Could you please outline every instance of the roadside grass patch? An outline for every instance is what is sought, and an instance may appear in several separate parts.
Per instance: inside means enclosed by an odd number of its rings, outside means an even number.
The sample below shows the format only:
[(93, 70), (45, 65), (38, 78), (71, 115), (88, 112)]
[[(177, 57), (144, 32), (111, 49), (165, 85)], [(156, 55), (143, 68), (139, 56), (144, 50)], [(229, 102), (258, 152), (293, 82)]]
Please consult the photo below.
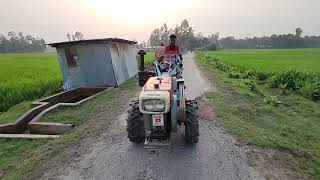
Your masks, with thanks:
[[(125, 96), (127, 92), (132, 91), (136, 92), (137, 84), (136, 78), (133, 78), (116, 88), (111, 89), (91, 99), (76, 107), (70, 108), (62, 108), (54, 112), (50, 113), (44, 118), (54, 122), (64, 122), (74, 124), (76, 125), (74, 129), (67, 134), (62, 136), (63, 137), (53, 140), (16, 140), (10, 139), (4, 140), (0, 140), (0, 179), (20, 179), (24, 177), (35, 178), (39, 178), (39, 173), (41, 173), (38, 168), (42, 168), (45, 163), (49, 163), (52, 159), (60, 154), (65, 150), (75, 146), (81, 139), (91, 137), (96, 138), (106, 130), (108, 122), (104, 120), (109, 117), (102, 117), (103, 113), (104, 112), (109, 110), (103, 104), (113, 101), (114, 98), (118, 98), (121, 96)], [(68, 117), (66, 118), (60, 118), (62, 117)]]
[[(305, 98), (300, 95), (295, 91), (288, 87), (288, 84), (280, 83), (278, 88), (272, 88), (268, 85), (268, 81), (261, 81), (256, 78), (258, 74), (251, 75), (251, 73), (235, 70), (240, 73), (240, 78), (230, 77), (229, 71), (238, 68), (231, 65), (222, 63), (206, 57), (205, 53), (197, 53), (198, 59), (197, 63), (207, 76), (218, 85), (219, 90), (215, 92), (208, 92), (204, 94), (216, 111), (219, 121), (226, 130), (248, 144), (252, 144), (267, 148), (273, 148), (293, 154), (298, 160), (301, 171), (306, 172), (312, 175), (318, 180), (320, 176), (320, 104)], [(267, 73), (268, 78), (271, 76)]]
[(26, 152), (29, 152), (33, 150), (40, 145), (46, 143), (46, 140), (35, 140), (15, 139), (0, 139), (0, 177), (2, 177), (2, 173), (3, 173), (14, 166), (13, 162), (15, 162), (22, 158), (21, 156), (25, 155)]
[(16, 121), (18, 118), (19, 117), (26, 112), (31, 108), (31, 102), (24, 102), (17, 104), (12, 107), (7, 111), (0, 114), (0, 124), (12, 123)]
[[(134, 77), (133, 79), (129, 80), (125, 83), (119, 86), (119, 88), (113, 88), (102, 94), (92, 98), (92, 99), (88, 100), (88, 103), (80, 104), (79, 106), (71, 107), (62, 106), (45, 115), (41, 120), (43, 122), (54, 122), (58, 123), (71, 124), (77, 126), (82, 124), (87, 119), (88, 119), (95, 116), (94, 115), (100, 111), (104, 111), (106, 109), (99, 109), (93, 110), (87, 111), (87, 107), (91, 105), (93, 106), (103, 102), (104, 101), (108, 101), (120, 94), (119, 89), (121, 89), (125, 90), (126, 89), (130, 90), (132, 87), (137, 86), (136, 82)], [(99, 107), (102, 108), (104, 107)]]

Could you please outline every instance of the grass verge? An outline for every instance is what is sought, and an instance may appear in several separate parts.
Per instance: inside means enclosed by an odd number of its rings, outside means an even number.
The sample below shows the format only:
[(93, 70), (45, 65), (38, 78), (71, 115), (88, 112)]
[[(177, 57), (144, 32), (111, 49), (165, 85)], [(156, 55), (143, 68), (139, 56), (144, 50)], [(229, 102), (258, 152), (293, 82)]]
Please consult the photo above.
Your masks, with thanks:
[(7, 111), (0, 114), (0, 124), (12, 123), (16, 121), (18, 118), (19, 117), (26, 112), (31, 108), (31, 102), (22, 102), (12, 107)]
[[(55, 164), (53, 162), (62, 163), (68, 159), (68, 156), (62, 152), (70, 152), (77, 153), (76, 148), (80, 141), (87, 138), (92, 138), (92, 142), (97, 139), (101, 133), (105, 132), (110, 119), (115, 118), (107, 114), (110, 112), (115, 112), (119, 113), (124, 110), (117, 106), (121, 102), (117, 101), (121, 98), (126, 103), (128, 99), (128, 93), (136, 93), (138, 88), (136, 78), (133, 78), (117, 88), (112, 89), (103, 93), (76, 107), (69, 108), (65, 107), (48, 115), (55, 121), (61, 117), (68, 117), (69, 122), (77, 126), (69, 133), (57, 139), (53, 140), (14, 140), (6, 139), (0, 140), (0, 179), (22, 179), (27, 177), (30, 179), (37, 179), (47, 168), (51, 164)], [(59, 161), (54, 161), (55, 157), (60, 157)]]
[(291, 153), (299, 160), (299, 169), (314, 176), (318, 180), (320, 176), (320, 104), (304, 98), (285, 89), (274, 89), (262, 83), (241, 77), (235, 78), (228, 73), (220, 70), (212, 60), (205, 58), (198, 53), (197, 55), (199, 60), (197, 62), (208, 78), (217, 84), (219, 91), (215, 92), (209, 92), (204, 94), (214, 108), (219, 118), (220, 122), (226, 130), (248, 144), (252, 144), (267, 148), (272, 148)]

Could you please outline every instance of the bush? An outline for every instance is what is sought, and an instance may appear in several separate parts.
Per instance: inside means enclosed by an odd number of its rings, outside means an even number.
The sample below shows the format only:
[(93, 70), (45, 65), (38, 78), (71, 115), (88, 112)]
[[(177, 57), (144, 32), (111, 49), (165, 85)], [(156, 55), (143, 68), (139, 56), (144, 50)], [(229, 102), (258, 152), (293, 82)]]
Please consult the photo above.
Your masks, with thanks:
[(320, 79), (319, 75), (314, 74), (296, 70), (287, 70), (289, 71), (284, 71), (276, 74), (271, 78), (269, 82), (269, 86), (273, 88), (279, 88), (283, 89), (284, 84), (285, 85), (285, 89), (293, 91), (298, 93), (305, 97), (314, 101), (318, 101), (320, 97)]
[(256, 92), (257, 94), (258, 90), (256, 84), (254, 81), (255, 80), (249, 79), (244, 79), (244, 84), (251, 90), (249, 91)]
[(282, 91), (282, 95), (288, 94), (287, 93), (286, 89), (287, 87), (287, 83), (283, 84), (280, 84), (279, 87)]
[(269, 75), (267, 73), (261, 72), (257, 72), (256, 75), (257, 80), (262, 81), (264, 81), (268, 79)]
[(254, 77), (255, 77), (255, 72), (250, 70), (246, 70), (243, 74), (242, 72), (242, 78), (246, 79), (250, 79)]
[(275, 74), (273, 78), (272, 79), (272, 87), (278, 88), (280, 84), (287, 84), (287, 89), (295, 91), (299, 89), (299, 84), (304, 83), (302, 82), (306, 81), (311, 78), (313, 78), (309, 76), (309, 73), (305, 73), (301, 71), (293, 70), (289, 70), (287, 71), (283, 71)]
[(235, 71), (231, 71), (230, 73), (229, 71), (229, 78), (239, 79), (241, 76), (241, 74)]
[(320, 87), (318, 83), (312, 83), (308, 81), (304, 81), (299, 87), (299, 93), (303, 96), (307, 98), (311, 99), (315, 101), (318, 101), (320, 96), (320, 92), (319, 87)]
[(211, 43), (210, 45), (206, 47), (206, 50), (212, 51), (216, 51), (217, 49), (217, 47), (215, 43)]

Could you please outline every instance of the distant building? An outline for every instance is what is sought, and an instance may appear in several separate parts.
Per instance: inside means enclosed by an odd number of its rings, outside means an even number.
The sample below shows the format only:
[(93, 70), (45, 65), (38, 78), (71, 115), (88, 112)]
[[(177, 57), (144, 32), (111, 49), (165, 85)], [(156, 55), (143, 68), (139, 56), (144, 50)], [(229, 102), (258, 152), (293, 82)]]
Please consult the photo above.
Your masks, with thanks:
[(147, 52), (155, 52), (155, 49), (158, 47), (144, 47), (143, 50), (145, 50)]
[(273, 47), (270, 45), (256, 45), (256, 48), (259, 49), (269, 49)]
[(82, 87), (94, 87), (117, 86), (137, 74), (138, 70), (136, 59), (136, 51), (135, 46), (136, 42), (122, 39), (112, 38), (107, 38), (105, 39), (97, 39), (74, 41), (63, 42), (48, 44), (51, 46), (56, 48), (64, 82), (64, 88), (66, 91)]

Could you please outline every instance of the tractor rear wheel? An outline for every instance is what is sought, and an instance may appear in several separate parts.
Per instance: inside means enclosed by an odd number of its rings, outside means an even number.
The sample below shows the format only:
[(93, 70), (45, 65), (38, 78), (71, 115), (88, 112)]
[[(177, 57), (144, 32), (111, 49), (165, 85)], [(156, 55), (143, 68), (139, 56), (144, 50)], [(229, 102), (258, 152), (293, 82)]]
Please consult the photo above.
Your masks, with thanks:
[(199, 139), (199, 126), (198, 115), (198, 111), (197, 102), (193, 100), (187, 100), (186, 103), (186, 120), (184, 124), (185, 124), (185, 138), (187, 142), (191, 144), (198, 143)]
[(145, 132), (143, 119), (141, 118), (142, 116), (139, 109), (139, 101), (135, 101), (129, 106), (131, 106), (129, 110), (128, 109), (127, 126), (128, 139), (132, 142), (136, 143), (140, 143), (144, 141), (145, 139)]

